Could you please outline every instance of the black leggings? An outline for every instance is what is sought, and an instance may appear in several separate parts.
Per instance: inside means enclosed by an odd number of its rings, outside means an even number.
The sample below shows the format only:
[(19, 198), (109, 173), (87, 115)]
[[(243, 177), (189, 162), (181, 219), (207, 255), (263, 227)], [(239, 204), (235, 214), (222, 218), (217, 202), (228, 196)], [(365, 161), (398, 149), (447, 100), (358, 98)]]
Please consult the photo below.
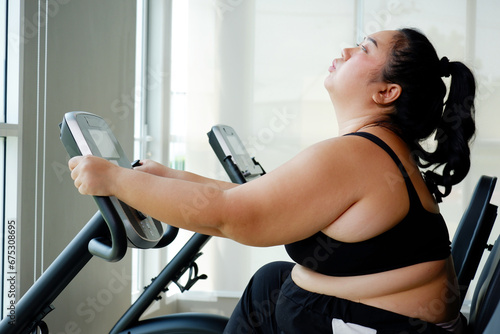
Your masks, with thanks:
[(252, 277), (232, 315), (224, 332), (226, 334), (247, 334), (252, 333), (273, 334), (284, 333), (288, 334), (299, 333), (311, 334), (316, 333), (345, 333), (414, 334), (443, 334), (448, 332), (430, 323), (366, 305), (335, 297), (317, 294), (301, 289), (292, 281), (290, 273), (295, 264), (287, 262), (274, 262), (264, 266)]

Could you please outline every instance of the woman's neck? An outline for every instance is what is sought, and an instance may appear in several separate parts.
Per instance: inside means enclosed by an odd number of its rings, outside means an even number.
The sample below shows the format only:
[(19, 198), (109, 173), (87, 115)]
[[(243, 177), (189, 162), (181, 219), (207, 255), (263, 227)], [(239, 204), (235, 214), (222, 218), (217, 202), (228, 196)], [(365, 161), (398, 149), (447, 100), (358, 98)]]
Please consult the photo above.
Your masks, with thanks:
[(380, 120), (375, 118), (371, 115), (369, 116), (360, 117), (356, 118), (352, 118), (345, 120), (338, 120), (339, 132), (340, 135), (344, 135), (348, 133), (356, 132), (369, 127), (377, 125)]
[(341, 135), (358, 131), (363, 128), (365, 128), (383, 123), (389, 119), (389, 114), (394, 111), (386, 107), (382, 107), (375, 105), (367, 106), (361, 108), (350, 108), (346, 109), (334, 107), (336, 111), (339, 133)]

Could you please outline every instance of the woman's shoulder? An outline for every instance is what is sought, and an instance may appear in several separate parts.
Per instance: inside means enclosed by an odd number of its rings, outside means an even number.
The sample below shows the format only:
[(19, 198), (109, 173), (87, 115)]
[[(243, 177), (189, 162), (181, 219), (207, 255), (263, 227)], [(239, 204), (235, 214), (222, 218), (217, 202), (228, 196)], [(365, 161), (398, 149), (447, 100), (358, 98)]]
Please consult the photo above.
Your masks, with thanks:
[[(301, 154), (305, 156), (315, 157), (317, 159), (326, 160), (335, 165), (339, 163), (346, 164), (351, 168), (356, 165), (361, 163), (363, 168), (367, 167), (365, 162), (372, 163), (376, 163), (377, 161), (386, 162), (389, 155), (382, 150), (384, 149), (365, 137), (349, 134), (324, 140), (313, 145), (304, 150)], [(373, 134), (378, 138), (394, 151), (395, 151), (397, 156), (406, 156), (407, 150), (404, 144), (389, 137), (380, 136)], [(409, 160), (402, 157), (401, 160)]]
[[(387, 192), (393, 192), (394, 189), (385, 185), (391, 185), (395, 178), (398, 181), (402, 180), (402, 175), (397, 166), (386, 152), (367, 139), (356, 136), (339, 136), (319, 142), (306, 149), (296, 157), (299, 163), (303, 164), (307, 161), (310, 168), (309, 172), (321, 175), (322, 182), (326, 185), (330, 184), (343, 187), (339, 188), (347, 194), (355, 194), (356, 198), (360, 199), (373, 196), (387, 187)], [(403, 190), (405, 190), (404, 182), (402, 182)], [(401, 153), (401, 148), (397, 150)]]
[(325, 155), (330, 158), (335, 158), (343, 160), (354, 157), (361, 156), (365, 153), (373, 148), (373, 143), (370, 143), (370, 141), (360, 137), (351, 135), (342, 135), (323, 140), (310, 146), (303, 151), (310, 154), (318, 154)]

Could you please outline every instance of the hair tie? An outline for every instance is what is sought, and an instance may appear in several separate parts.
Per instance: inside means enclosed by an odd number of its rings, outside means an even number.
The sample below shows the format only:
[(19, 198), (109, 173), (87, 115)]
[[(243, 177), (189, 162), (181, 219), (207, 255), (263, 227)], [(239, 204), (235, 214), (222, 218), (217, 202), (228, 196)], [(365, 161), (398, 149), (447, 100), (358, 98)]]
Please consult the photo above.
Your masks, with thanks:
[(450, 72), (450, 63), (448, 58), (446, 57), (442, 57), (439, 62), (439, 73), (441, 77), (449, 77), (451, 73)]

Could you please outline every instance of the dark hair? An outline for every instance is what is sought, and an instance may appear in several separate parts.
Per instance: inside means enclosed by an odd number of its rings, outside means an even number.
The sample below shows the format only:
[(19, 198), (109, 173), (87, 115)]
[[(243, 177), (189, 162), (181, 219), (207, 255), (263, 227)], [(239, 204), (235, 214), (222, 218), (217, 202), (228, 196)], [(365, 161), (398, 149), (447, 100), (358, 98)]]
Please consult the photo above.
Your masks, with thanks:
[[(460, 62), (449, 62), (445, 56), (440, 60), (430, 41), (421, 33), (414, 29), (398, 29), (386, 66), (382, 74), (384, 80), (401, 85), (402, 91), (394, 105), (394, 112), (389, 115), (389, 122), (395, 130), (409, 146), (419, 167), (426, 169), (424, 175), (427, 185), (438, 201), (450, 193), (452, 186), (463, 180), (470, 169), (470, 153), (469, 144), (475, 133), (474, 111), (475, 83), (474, 76), (467, 66)], [(422, 145), (423, 141), (434, 133), (435, 149), (425, 149)], [(451, 82), (447, 100), (444, 101), (447, 90), (442, 76), (451, 76)], [(443, 192), (439, 191), (438, 186), (445, 187)]]

